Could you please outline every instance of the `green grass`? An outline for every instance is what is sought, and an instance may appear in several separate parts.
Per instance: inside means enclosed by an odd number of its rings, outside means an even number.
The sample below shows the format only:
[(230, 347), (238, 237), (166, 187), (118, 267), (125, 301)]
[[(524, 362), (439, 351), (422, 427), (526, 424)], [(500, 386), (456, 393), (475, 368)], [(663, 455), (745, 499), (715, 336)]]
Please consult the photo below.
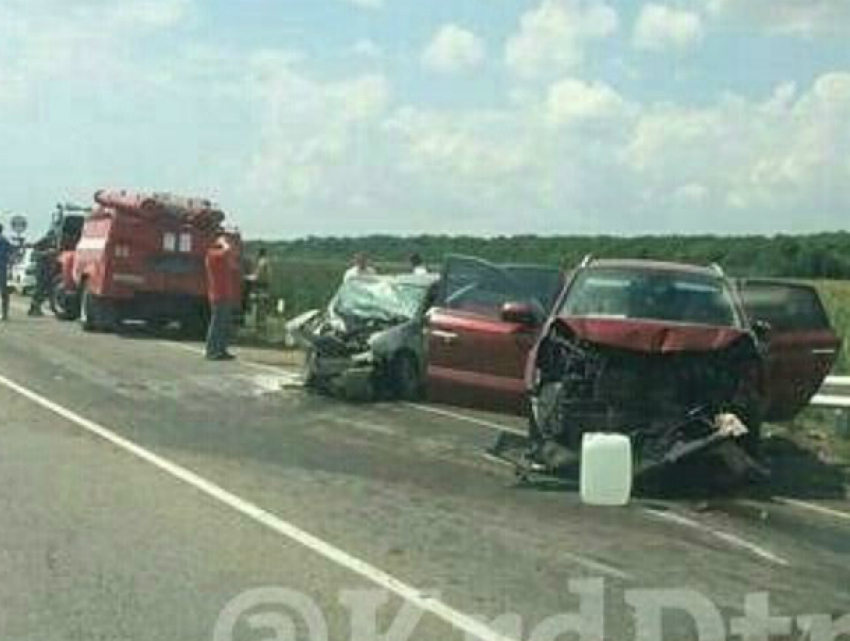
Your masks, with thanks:
[(843, 342), (839, 358), (834, 369), (834, 373), (841, 374), (850, 374), (850, 324), (850, 281), (816, 281), (815, 283), (832, 322), (834, 329)]

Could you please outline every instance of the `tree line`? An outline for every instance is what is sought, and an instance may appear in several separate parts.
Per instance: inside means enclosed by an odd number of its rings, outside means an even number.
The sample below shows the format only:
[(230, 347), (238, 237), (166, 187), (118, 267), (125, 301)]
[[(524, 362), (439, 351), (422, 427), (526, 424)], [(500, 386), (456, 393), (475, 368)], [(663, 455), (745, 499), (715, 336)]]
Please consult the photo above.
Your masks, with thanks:
[(811, 279), (850, 279), (850, 233), (842, 231), (807, 235), (744, 236), (686, 235), (621, 237), (613, 236), (505, 236), (489, 237), (426, 235), (409, 237), (378, 235), (359, 237), (311, 237), (285, 241), (263, 242), (275, 262), (313, 262), (344, 263), (356, 252), (367, 252), (376, 263), (404, 264), (412, 251), (421, 254), (429, 265), (439, 265), (446, 254), (472, 255), (500, 263), (529, 263), (557, 265), (567, 267), (577, 264), (585, 256), (668, 260), (699, 264), (718, 263), (732, 276), (760, 276)]

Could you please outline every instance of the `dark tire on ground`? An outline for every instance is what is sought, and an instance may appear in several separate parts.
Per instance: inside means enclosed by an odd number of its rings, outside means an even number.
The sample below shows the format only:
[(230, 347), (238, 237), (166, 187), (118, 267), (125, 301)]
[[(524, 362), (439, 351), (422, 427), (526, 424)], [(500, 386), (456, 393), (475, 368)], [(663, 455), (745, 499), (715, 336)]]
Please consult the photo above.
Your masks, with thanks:
[(209, 311), (205, 308), (197, 308), (180, 320), (180, 332), (181, 336), (187, 339), (205, 340), (208, 328), (210, 317)]
[(322, 385), (320, 380), (315, 371), (315, 365), (316, 355), (314, 350), (310, 349), (305, 353), (304, 362), (302, 366), (302, 378), (304, 387), (309, 390), (316, 391), (322, 391)]
[(69, 291), (63, 284), (61, 277), (59, 277), (54, 280), (51, 290), (49, 303), (50, 307), (54, 314), (59, 320), (68, 321), (79, 319), (81, 306), (79, 294), (75, 291)]
[(118, 320), (110, 306), (109, 303), (91, 293), (88, 283), (84, 282), (81, 289), (80, 300), (79, 322), (83, 330), (89, 332), (104, 332), (113, 330)]
[(394, 358), (391, 366), (390, 379), (392, 390), (397, 399), (411, 401), (420, 399), (423, 395), (423, 382), (418, 361), (415, 355), (409, 352), (402, 352)]

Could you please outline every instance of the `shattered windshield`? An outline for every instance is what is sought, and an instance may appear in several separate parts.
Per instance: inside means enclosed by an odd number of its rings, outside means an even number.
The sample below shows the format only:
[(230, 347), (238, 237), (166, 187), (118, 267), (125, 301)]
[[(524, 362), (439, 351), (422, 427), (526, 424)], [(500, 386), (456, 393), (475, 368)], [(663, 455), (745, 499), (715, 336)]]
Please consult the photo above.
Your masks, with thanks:
[(427, 291), (427, 285), (378, 278), (352, 278), (342, 285), (332, 305), (333, 312), (343, 317), (389, 321), (403, 321), (412, 319), (417, 313), (425, 298)]
[(698, 274), (674, 272), (654, 272), (630, 269), (594, 269), (584, 271), (578, 275), (561, 309), (561, 315), (643, 319), (722, 326), (736, 326), (738, 322), (729, 291), (722, 280)]

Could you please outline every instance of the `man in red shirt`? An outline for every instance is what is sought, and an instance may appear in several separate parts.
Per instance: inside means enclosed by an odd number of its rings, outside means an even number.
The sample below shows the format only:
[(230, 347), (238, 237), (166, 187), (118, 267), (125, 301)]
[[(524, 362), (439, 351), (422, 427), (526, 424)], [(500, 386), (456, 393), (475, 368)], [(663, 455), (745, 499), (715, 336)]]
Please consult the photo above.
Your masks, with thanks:
[(228, 351), (232, 328), (233, 317), (240, 303), (241, 297), (241, 276), (238, 254), (225, 234), (220, 234), (208, 250), (206, 256), (206, 269), (208, 298), (211, 309), (211, 317), (207, 335), (206, 358), (210, 360), (229, 360), (235, 358)]

